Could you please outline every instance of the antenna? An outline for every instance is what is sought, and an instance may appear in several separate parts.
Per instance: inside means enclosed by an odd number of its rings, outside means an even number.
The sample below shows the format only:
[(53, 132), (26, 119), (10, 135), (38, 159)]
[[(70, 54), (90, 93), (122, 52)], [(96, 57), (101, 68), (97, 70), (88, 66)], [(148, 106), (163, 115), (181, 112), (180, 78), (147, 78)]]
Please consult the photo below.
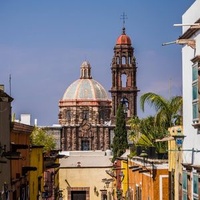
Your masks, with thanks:
[(123, 21), (123, 29), (125, 26), (125, 20), (128, 19), (126, 14), (125, 13), (124, 11), (123, 14), (122, 14), (120, 19), (124, 20)]
[(172, 79), (170, 77), (169, 82), (169, 100), (171, 97), (171, 81)]
[(9, 85), (10, 95), (11, 97), (11, 73), (9, 76)]

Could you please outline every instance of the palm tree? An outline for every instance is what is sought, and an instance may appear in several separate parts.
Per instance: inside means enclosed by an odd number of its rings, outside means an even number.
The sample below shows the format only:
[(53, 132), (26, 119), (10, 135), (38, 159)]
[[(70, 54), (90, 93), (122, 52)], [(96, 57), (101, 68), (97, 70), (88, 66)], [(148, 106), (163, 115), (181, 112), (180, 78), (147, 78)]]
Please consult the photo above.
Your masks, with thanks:
[(167, 130), (162, 126), (160, 126), (156, 125), (155, 120), (156, 119), (152, 116), (149, 116), (149, 117), (142, 119), (137, 118), (139, 117), (134, 117), (129, 120), (128, 123), (130, 125), (129, 138), (135, 145), (136, 146), (141, 146), (145, 148), (152, 147), (154, 147), (157, 153), (166, 152), (167, 148), (167, 144), (165, 143), (159, 143), (155, 142), (156, 139), (160, 139), (164, 137), (167, 133)]
[(164, 137), (168, 134), (168, 128), (174, 125), (181, 125), (182, 123), (182, 98), (181, 96), (177, 96), (173, 97), (169, 100), (168, 100), (161, 96), (154, 93), (148, 92), (150, 93), (143, 94), (140, 99), (140, 104), (143, 111), (144, 111), (144, 107), (145, 103), (147, 103), (152, 107), (154, 107), (156, 111), (156, 115), (154, 117), (152, 116), (142, 119), (137, 118), (139, 117), (134, 117), (129, 120), (128, 122), (130, 126), (129, 137), (129, 139), (133, 141), (133, 143), (137, 146), (142, 146), (145, 148), (151, 147), (155, 147), (157, 153), (163, 152), (167, 150), (167, 143), (161, 143), (155, 142), (156, 139), (160, 139)]
[(144, 111), (144, 107), (145, 103), (148, 103), (150, 106), (155, 108), (156, 112), (155, 119), (156, 123), (160, 125), (165, 127), (167, 129), (172, 126), (177, 125), (181, 125), (182, 123), (182, 98), (181, 96), (177, 96), (173, 97), (168, 100), (161, 96), (157, 94), (149, 92), (142, 95), (140, 99), (140, 105), (142, 110)]

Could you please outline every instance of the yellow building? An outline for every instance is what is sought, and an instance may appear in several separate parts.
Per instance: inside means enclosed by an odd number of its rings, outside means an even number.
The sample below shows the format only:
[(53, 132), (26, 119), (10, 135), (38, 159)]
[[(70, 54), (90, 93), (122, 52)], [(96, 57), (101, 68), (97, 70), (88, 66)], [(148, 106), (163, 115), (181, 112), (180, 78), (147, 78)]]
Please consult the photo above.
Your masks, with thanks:
[(170, 137), (168, 143), (168, 148), (169, 152), (168, 154), (169, 166), (170, 188), (170, 199), (178, 200), (179, 198), (179, 193), (180, 189), (182, 186), (180, 185), (182, 177), (182, 153), (181, 149), (179, 149), (176, 143), (175, 139), (178, 135), (182, 135), (183, 137), (182, 130), (182, 126), (175, 126), (170, 128), (169, 129)]
[(72, 199), (78, 199), (79, 196), (87, 200), (98, 200), (104, 197), (111, 200), (112, 199), (113, 190), (111, 178), (106, 172), (106, 170), (110, 170), (112, 167), (111, 157), (110, 152), (106, 151), (72, 151), (68, 152), (61, 152), (69, 157), (60, 159), (59, 181), (60, 187), (60, 191), (62, 189), (63, 199), (67, 200)]
[(30, 186), (29, 190), (30, 196), (30, 200), (42, 199), (43, 181), (43, 146), (32, 146), (30, 152), (30, 165), (33, 166), (34, 166), (38, 169), (34, 171), (30, 171), (29, 188)]

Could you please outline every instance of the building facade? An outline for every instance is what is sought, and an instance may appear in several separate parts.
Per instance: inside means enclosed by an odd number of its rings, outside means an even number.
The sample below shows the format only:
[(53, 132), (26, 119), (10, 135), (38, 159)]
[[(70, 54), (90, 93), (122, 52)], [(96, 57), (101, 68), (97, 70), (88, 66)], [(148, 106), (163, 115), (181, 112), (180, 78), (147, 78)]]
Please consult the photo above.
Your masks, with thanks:
[(62, 127), (61, 144), (61, 149), (64, 151), (87, 150), (106, 150), (111, 148), (112, 140), (114, 136), (113, 130), (115, 125), (115, 120), (116, 114), (119, 104), (123, 103), (125, 105), (126, 115), (127, 119), (137, 114), (137, 106), (136, 108), (138, 90), (136, 84), (136, 64), (134, 54), (134, 50), (131, 44), (131, 39), (125, 32), (125, 28), (123, 27), (122, 34), (118, 37), (114, 47), (114, 55), (112, 61), (111, 74), (112, 72), (112, 86), (110, 91), (111, 95), (111, 100), (102, 85), (92, 78), (91, 73), (91, 64), (87, 61), (83, 62), (80, 69), (80, 78), (71, 84), (66, 90), (62, 98), (59, 102), (59, 123)]
[(11, 115), (11, 103), (13, 100), (13, 98), (8, 95), (4, 90), (4, 86), (2, 85), (0, 85), (0, 199), (4, 199), (9, 198), (9, 196), (11, 188), (11, 167), (10, 160), (6, 159), (6, 152), (10, 151), (10, 135)]
[(11, 158), (10, 156), (11, 162), (11, 183), (10, 198), (8, 199), (29, 199), (30, 197), (29, 195), (30, 171), (34, 171), (37, 170), (37, 166), (31, 166), (30, 163), (30, 135), (32, 132), (34, 127), (29, 125), (23, 124), (16, 122), (12, 122), (11, 125), (11, 131), (10, 135), (11, 139)]
[(59, 177), (60, 189), (62, 192), (63, 199), (68, 200), (73, 200), (77, 199), (84, 200), (96, 200), (103, 199), (113, 200), (115, 194), (113, 186), (111, 181), (108, 183), (103, 180), (110, 180), (110, 176), (105, 172), (112, 169), (111, 154), (108, 152), (100, 151), (79, 151), (61, 152), (66, 154), (67, 158), (62, 158), (60, 161)]
[(183, 172), (181, 180), (182, 191), (181, 195), (183, 199), (200, 199), (200, 189), (199, 191), (200, 184), (199, 180), (200, 152), (200, 115), (200, 103), (199, 99), (200, 89), (199, 85), (200, 81), (200, 75), (199, 71), (200, 65), (200, 14), (199, 10), (200, 6), (200, 0), (196, 0), (188, 9), (182, 16), (182, 34), (179, 38), (179, 41), (185, 42), (182, 48), (182, 65), (183, 105), (183, 134), (186, 136), (184, 140), (182, 149), (183, 155)]
[(110, 149), (110, 140), (109, 125), (111, 109), (111, 101), (108, 97), (108, 95), (102, 85), (92, 78), (91, 73), (91, 67), (89, 62), (85, 61), (81, 64), (80, 74), (81, 74), (80, 78), (71, 84), (66, 90), (62, 98), (59, 102), (59, 122), (63, 127), (61, 139), (61, 147), (63, 151), (88, 150), (103, 150)]

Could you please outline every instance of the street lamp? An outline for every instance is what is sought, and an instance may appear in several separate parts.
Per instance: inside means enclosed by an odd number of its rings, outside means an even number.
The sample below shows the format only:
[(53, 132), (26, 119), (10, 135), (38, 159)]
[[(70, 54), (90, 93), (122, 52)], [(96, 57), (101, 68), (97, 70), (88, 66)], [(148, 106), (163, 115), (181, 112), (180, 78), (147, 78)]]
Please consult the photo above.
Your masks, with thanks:
[(104, 182), (106, 186), (106, 188), (109, 188), (109, 184), (114, 181), (113, 178), (107, 179), (108, 178), (104, 178), (103, 180), (102, 178), (102, 182)]
[(143, 164), (145, 167), (145, 163), (147, 162), (145, 162), (148, 156), (148, 155), (145, 150), (142, 150), (141, 154), (139, 156), (143, 158)]
[(177, 147), (178, 147), (178, 150), (180, 150), (183, 144), (183, 141), (186, 136), (181, 133), (181, 129), (178, 129), (177, 132), (177, 134), (172, 136), (174, 137)]
[(46, 200), (48, 199), (49, 195), (49, 191), (48, 190), (49, 188), (47, 184), (45, 184), (44, 187), (44, 192), (42, 194), (42, 198)]

